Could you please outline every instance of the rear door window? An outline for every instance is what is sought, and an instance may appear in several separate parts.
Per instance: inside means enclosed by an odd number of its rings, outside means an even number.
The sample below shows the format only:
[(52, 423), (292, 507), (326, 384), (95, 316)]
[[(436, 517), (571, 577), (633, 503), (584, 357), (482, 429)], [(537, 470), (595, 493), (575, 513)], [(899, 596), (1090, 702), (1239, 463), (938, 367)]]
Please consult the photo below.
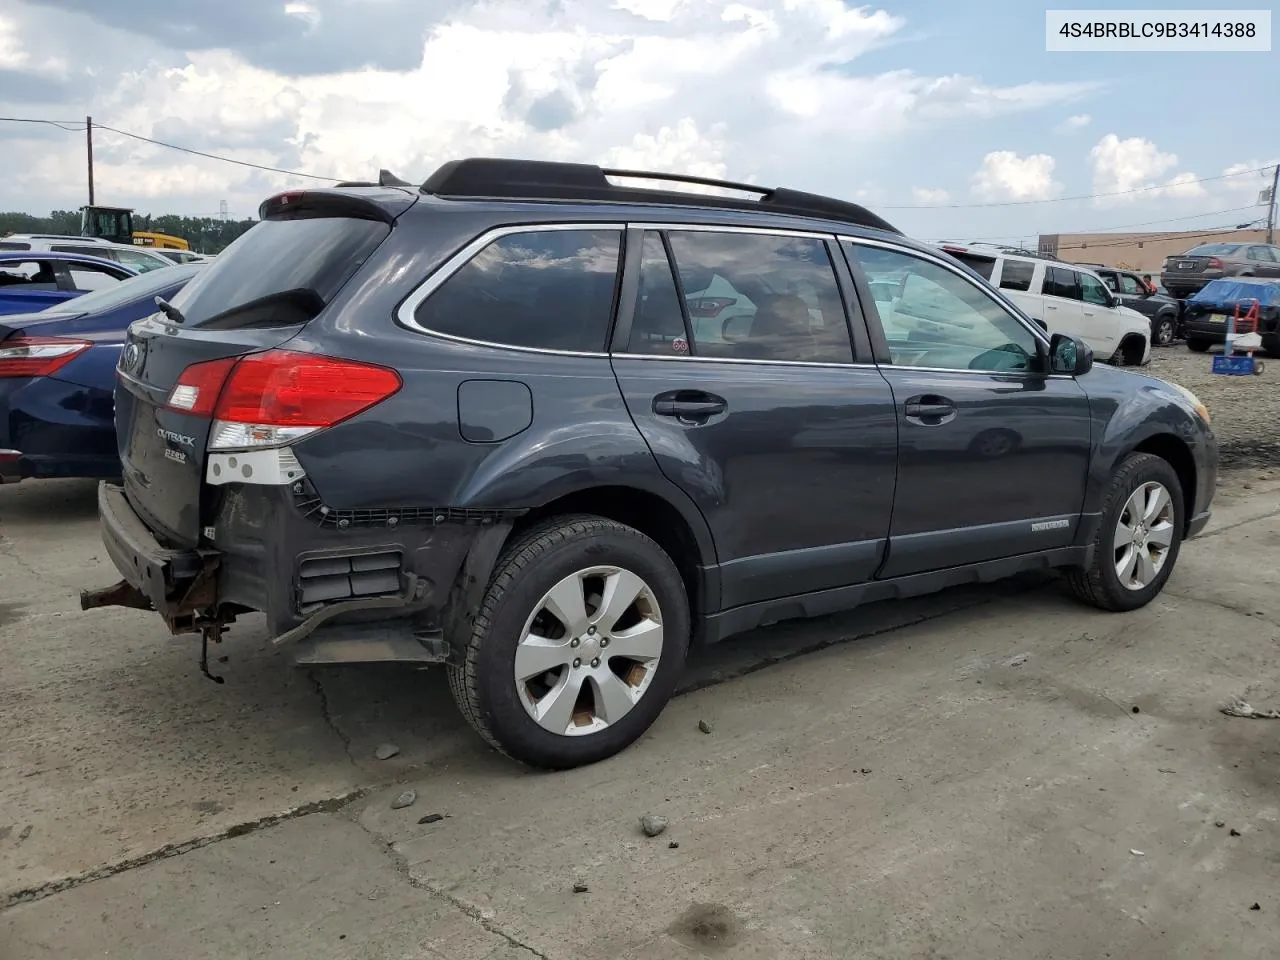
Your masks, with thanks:
[(228, 329), (302, 324), (317, 316), (390, 233), (390, 225), (380, 220), (322, 216), (264, 220), (255, 225), (221, 254), (174, 298), (173, 305), (183, 313), (186, 327)]
[(1265, 246), (1250, 246), (1248, 250), (1247, 258), (1251, 260), (1267, 262), (1275, 262), (1275, 259), (1270, 248)]
[(991, 279), (996, 262), (994, 258), (965, 252), (948, 251), (953, 258), (964, 264), (987, 280)]
[(148, 254), (126, 249), (117, 249), (112, 251), (115, 259), (141, 273), (163, 268), (166, 264), (161, 260)]
[(0, 251), (23, 251), (31, 249), (29, 243), (13, 241), (0, 241)]
[(647, 234), (642, 256), (640, 294), (628, 348), (633, 354), (682, 355), (797, 362), (850, 363), (854, 356), (844, 308), (826, 243), (819, 239), (793, 236), (672, 230), (667, 236), (675, 273), (658, 234)]
[(580, 353), (603, 353), (611, 321), (620, 260), (621, 228), (598, 229), (542, 230), (515, 233), (495, 239), (447, 279), (419, 305), (413, 317), (426, 330), (460, 338), (510, 346)]
[(1025, 292), (1030, 290), (1035, 268), (1034, 264), (1023, 261), (1005, 259), (1003, 262), (999, 285), (1003, 289)]
[(1119, 274), (1120, 288), (1120, 292), (1126, 295), (1135, 296), (1140, 296), (1143, 291), (1142, 285), (1137, 277), (1131, 274)]
[(94, 264), (72, 262), (65, 264), (75, 291), (98, 291), (114, 287), (122, 281), (121, 271)]
[(1054, 296), (1078, 301), (1083, 299), (1079, 279), (1080, 275), (1076, 271), (1060, 267), (1047, 267), (1043, 287), (1043, 295)]

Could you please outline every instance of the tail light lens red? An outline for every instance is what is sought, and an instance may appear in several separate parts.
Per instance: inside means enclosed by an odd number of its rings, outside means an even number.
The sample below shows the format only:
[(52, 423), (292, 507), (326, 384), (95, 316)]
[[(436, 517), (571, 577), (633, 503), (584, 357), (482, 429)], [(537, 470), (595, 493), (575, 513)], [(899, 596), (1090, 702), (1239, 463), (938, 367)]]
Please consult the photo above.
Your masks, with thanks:
[(186, 369), (171, 392), (167, 406), (176, 411), (211, 417), (216, 421), (209, 441), (210, 450), (275, 445), (345, 421), (397, 393), (403, 384), (395, 370), (375, 365), (286, 350), (273, 350), (262, 353), (195, 364)]
[(62, 338), (18, 337), (0, 342), (0, 377), (40, 377), (52, 375), (92, 345), (89, 341)]
[(1207, 268), (1212, 269), (1224, 269), (1224, 264), (1222, 260), (1216, 257), (1211, 257), (1207, 262)]

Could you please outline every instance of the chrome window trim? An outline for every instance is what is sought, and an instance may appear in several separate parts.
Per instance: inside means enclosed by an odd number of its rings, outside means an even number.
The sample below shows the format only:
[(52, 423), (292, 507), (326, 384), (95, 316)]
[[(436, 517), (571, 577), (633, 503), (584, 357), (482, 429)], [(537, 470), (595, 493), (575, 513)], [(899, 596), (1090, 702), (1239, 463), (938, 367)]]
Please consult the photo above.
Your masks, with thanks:
[(508, 236), (526, 233), (561, 231), (612, 231), (618, 233), (620, 254), (617, 269), (622, 267), (622, 240), (628, 224), (622, 222), (558, 222), (554, 223), (525, 223), (492, 228), (469, 242), (437, 268), (404, 299), (396, 310), (395, 319), (403, 326), (413, 331), (460, 344), (547, 355), (599, 358), (609, 358), (606, 351), (575, 351), (514, 345), (444, 333), (419, 324), (414, 315), (418, 307), (435, 291), (491, 243)]
[(990, 292), (972, 278), (937, 255), (892, 242), (844, 235), (839, 235), (838, 240), (842, 243), (847, 242), (854, 245), (863, 245), (881, 248), (925, 260), (943, 268), (966, 282), (980, 293), (986, 296), (1033, 336), (1037, 340), (1048, 346), (1051, 339), (1036, 325), (1027, 321), (1014, 309), (1010, 309), (1011, 304), (1005, 302), (1001, 294), (992, 297)]
[(761, 227), (751, 227), (728, 225), (686, 223), (674, 221), (666, 223), (660, 222), (634, 221), (627, 224), (628, 228), (658, 231), (706, 232), (757, 235), (812, 239), (827, 241), (834, 239), (835, 233), (785, 228)]
[(928, 367), (857, 362), (828, 362), (773, 360), (766, 359), (652, 354), (640, 354), (625, 352), (614, 352), (611, 357), (618, 359), (690, 363), (694, 362), (751, 365), (886, 370), (928, 373), (956, 373), (990, 377), (994, 376), (1070, 380), (1075, 378), (1069, 374), (1042, 374), (1029, 371), (993, 371), (956, 368)]

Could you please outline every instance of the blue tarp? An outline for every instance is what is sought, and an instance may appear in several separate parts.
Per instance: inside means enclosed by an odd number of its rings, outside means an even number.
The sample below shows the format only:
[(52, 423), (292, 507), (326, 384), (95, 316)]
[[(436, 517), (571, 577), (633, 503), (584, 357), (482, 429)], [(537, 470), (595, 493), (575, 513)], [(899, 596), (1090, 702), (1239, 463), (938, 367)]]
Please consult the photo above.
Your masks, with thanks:
[(1280, 305), (1280, 282), (1244, 278), (1242, 279), (1220, 279), (1211, 281), (1187, 301), (1191, 303), (1201, 303), (1213, 305), (1231, 305), (1240, 304), (1244, 307), (1251, 305), (1250, 301), (1257, 300), (1261, 306), (1269, 306)]

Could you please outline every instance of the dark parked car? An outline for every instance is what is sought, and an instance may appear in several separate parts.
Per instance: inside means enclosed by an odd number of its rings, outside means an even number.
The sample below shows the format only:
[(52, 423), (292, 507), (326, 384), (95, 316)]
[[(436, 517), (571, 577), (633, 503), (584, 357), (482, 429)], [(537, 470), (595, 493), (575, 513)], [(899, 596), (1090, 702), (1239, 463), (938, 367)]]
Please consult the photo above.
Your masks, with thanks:
[[(421, 187), (361, 185), (289, 192), (265, 201), (258, 222), (154, 316), (134, 323), (121, 359), (115, 404), (124, 484), (99, 487), (103, 540), (124, 581), (82, 594), (82, 607), (123, 604), (157, 609), (174, 632), (200, 632), (204, 650), (246, 611), (264, 611), (268, 635), (309, 664), (383, 660), (446, 664), (460, 709), (488, 743), (527, 763), (560, 769), (619, 752), (648, 728), (674, 690), (690, 642), (714, 642), (761, 625), (1035, 569), (1061, 569), (1080, 598), (1108, 611), (1135, 610), (1161, 592), (1184, 540), (1205, 527), (1215, 486), (1217, 447), (1203, 406), (1187, 391), (1150, 377), (1097, 365), (1082, 340), (1048, 335), (977, 274), (857, 205), (790, 190), (731, 185), (759, 199), (692, 195), (667, 182), (663, 190), (617, 186), (596, 166), (495, 160), (448, 162)], [(690, 294), (752, 304), (719, 331), (695, 326)], [(885, 312), (950, 318), (902, 339), (886, 337)], [(893, 298), (874, 300), (867, 275), (904, 277)]]
[(1207, 285), (1186, 302), (1184, 313), (1185, 332), (1188, 348), (1197, 352), (1206, 352), (1212, 345), (1225, 343), (1228, 321), (1235, 316), (1244, 317), (1253, 306), (1258, 306), (1258, 332), (1261, 336), (1262, 350), (1271, 356), (1280, 356), (1280, 280), (1241, 279), (1237, 280), (1215, 280)]
[(0, 482), (36, 477), (120, 477), (113, 417), (115, 369), (129, 323), (156, 311), (155, 296), (172, 297), (201, 267), (195, 265), (163, 268), (33, 314), (17, 314), (0, 317)]
[(93, 291), (113, 286), (138, 273), (133, 268), (101, 258), (69, 253), (0, 251), (0, 315), (36, 312)]
[(1181, 313), (1178, 299), (1159, 293), (1152, 293), (1138, 273), (1111, 267), (1099, 267), (1094, 270), (1122, 304), (1148, 317), (1151, 322), (1151, 342), (1156, 345), (1167, 345), (1180, 335), (1179, 317)]
[(1280, 247), (1258, 243), (1234, 243), (1214, 242), (1199, 245), (1183, 254), (1166, 258), (1162, 278), (1164, 285), (1175, 298), (1186, 299), (1214, 279), (1237, 277), (1280, 278)]

